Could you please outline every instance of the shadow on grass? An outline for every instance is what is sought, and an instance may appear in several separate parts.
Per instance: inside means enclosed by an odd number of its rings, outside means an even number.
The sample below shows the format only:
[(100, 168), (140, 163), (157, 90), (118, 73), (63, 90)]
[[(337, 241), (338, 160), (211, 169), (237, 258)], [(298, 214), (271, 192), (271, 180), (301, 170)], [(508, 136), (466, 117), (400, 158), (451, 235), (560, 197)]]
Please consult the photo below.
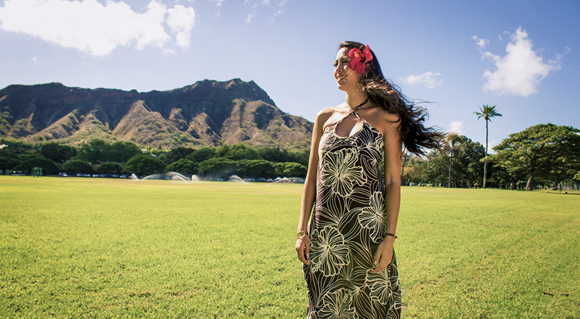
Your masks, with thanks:
[(559, 195), (580, 195), (580, 193), (568, 193), (564, 192), (562, 193), (548, 192), (548, 194)]

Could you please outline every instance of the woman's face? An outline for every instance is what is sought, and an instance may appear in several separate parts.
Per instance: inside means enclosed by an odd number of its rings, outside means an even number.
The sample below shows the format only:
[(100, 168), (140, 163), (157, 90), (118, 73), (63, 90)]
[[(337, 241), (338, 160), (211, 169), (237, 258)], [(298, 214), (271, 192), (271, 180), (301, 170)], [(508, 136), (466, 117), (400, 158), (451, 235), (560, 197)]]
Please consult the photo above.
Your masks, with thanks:
[(334, 76), (337, 83), (338, 88), (343, 91), (356, 90), (359, 84), (358, 84), (361, 77), (357, 72), (349, 68), (348, 65), (350, 59), (348, 55), (350, 48), (343, 47), (339, 50), (334, 64)]

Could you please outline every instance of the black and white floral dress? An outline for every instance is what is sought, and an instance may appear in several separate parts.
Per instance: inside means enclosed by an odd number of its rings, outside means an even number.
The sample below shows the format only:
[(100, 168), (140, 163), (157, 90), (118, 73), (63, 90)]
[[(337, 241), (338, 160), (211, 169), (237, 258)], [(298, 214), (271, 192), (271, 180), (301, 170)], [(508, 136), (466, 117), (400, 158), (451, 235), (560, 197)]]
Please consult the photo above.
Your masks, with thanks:
[(362, 128), (352, 135), (347, 137), (338, 136), (335, 132), (336, 127), (342, 120), (326, 127), (320, 141), (315, 212), (311, 221), (309, 231), (311, 244), (309, 265), (304, 265), (303, 270), (308, 292), (308, 318), (400, 318), (401, 294), (395, 255), (386, 269), (378, 273), (373, 273), (375, 253), (386, 232), (385, 222), (384, 185), (379, 166), (383, 155), (383, 137), (381, 133), (361, 118), (353, 110), (354, 115), (362, 121)]

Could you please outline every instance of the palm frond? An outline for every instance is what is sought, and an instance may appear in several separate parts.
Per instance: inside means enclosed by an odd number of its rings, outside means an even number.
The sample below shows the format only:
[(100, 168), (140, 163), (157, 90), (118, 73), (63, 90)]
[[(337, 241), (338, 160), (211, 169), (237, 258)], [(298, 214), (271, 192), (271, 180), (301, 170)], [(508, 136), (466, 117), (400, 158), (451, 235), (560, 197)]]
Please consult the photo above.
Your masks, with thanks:
[(495, 108), (496, 108), (496, 105), (490, 106), (486, 104), (487, 105), (480, 106), (480, 108), (479, 112), (472, 112), (478, 116), (478, 120), (483, 117), (486, 121), (490, 121), (491, 123), (491, 118), (498, 117), (502, 117), (502, 114), (498, 113)]

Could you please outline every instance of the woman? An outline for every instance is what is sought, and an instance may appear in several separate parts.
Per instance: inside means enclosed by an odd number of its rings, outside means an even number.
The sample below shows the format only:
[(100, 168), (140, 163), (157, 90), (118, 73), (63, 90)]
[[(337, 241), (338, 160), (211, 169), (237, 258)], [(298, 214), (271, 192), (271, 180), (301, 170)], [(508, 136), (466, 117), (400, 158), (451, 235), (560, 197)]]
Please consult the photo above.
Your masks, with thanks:
[[(426, 110), (413, 106), (384, 78), (376, 57), (369, 47), (357, 42), (342, 42), (335, 61), (334, 75), (338, 88), (346, 93), (346, 103), (319, 111), (315, 121), (308, 171), (302, 199), (296, 246), (298, 257), (302, 264), (308, 292), (308, 318), (400, 318), (401, 296), (393, 245), (395, 241), (400, 199), (400, 179), (402, 144), (408, 151), (423, 155), (423, 148), (437, 147), (442, 134), (422, 125), (426, 118)], [(384, 176), (379, 167), (384, 158)], [(314, 215), (310, 222), (310, 214), (314, 205)]]

